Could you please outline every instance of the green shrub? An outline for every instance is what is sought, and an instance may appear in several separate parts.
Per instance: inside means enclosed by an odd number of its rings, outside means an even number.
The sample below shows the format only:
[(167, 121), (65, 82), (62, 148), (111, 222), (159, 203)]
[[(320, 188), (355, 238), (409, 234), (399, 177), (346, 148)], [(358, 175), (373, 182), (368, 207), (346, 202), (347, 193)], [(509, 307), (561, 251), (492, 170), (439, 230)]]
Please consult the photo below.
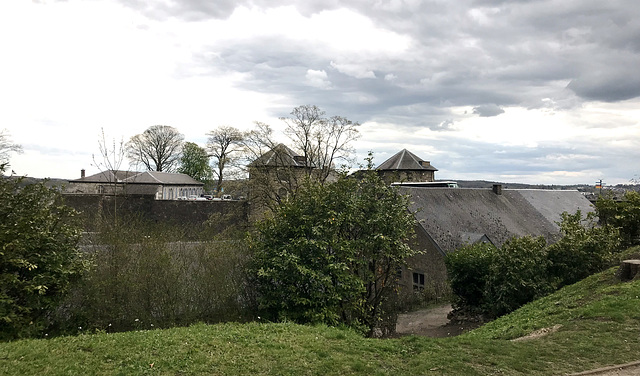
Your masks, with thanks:
[(549, 292), (550, 287), (547, 275), (548, 260), (545, 246), (547, 241), (542, 237), (526, 237), (509, 239), (500, 249), (490, 244), (479, 243), (463, 247), (448, 255), (445, 260), (456, 307), (472, 311), (479, 311), (495, 317), (509, 312), (532, 300)]
[(619, 229), (621, 241), (623, 246), (630, 246), (640, 244), (640, 192), (627, 191), (621, 201), (616, 200), (611, 196), (600, 196), (595, 204), (597, 215), (601, 224), (605, 226), (611, 226)]
[(374, 172), (368, 172), (359, 180), (343, 177), (334, 183), (325, 186), (309, 182), (299, 190), (295, 198), (285, 201), (271, 219), (267, 219), (261, 224), (253, 246), (255, 250), (253, 271), (262, 313), (270, 320), (292, 320), (299, 323), (324, 323), (332, 325), (341, 324), (366, 329), (370, 334), (384, 321), (395, 322), (393, 308), (397, 271), (407, 257), (414, 253), (406, 243), (413, 231), (414, 217), (407, 209), (407, 198), (398, 194), (384, 183)]
[(589, 212), (585, 219), (579, 211), (574, 214), (562, 213), (562, 220), (559, 224), (561, 231), (561, 238), (554, 244), (550, 246), (548, 251), (550, 263), (549, 273), (553, 283), (557, 288), (574, 283), (610, 266), (615, 259), (616, 252), (620, 251), (620, 237), (617, 229), (609, 225), (598, 226), (595, 222), (595, 214)]
[(20, 187), (21, 179), (0, 178), (0, 339), (8, 339), (36, 335), (47, 325), (47, 316), (67, 290), (71, 282), (79, 276), (85, 265), (77, 248), (80, 233), (80, 229), (74, 222), (75, 211), (60, 204), (60, 196), (57, 191), (46, 187), (44, 183), (31, 184)]
[(489, 268), (498, 250), (491, 243), (478, 243), (471, 245), (467, 245), (446, 256), (445, 261), (452, 292), (454, 295), (454, 305), (460, 307), (481, 307), (485, 301), (485, 296), (486, 284), (489, 273)]
[(511, 239), (502, 246), (492, 259), (487, 277), (483, 307), (486, 312), (495, 317), (508, 313), (533, 300), (552, 292), (547, 273), (549, 262), (547, 257), (546, 242), (543, 237), (536, 237), (526, 236), (524, 237)]
[(494, 317), (508, 313), (528, 302), (545, 295), (562, 286), (574, 283), (590, 275), (601, 271), (610, 266), (617, 259), (620, 243), (617, 229), (610, 226), (596, 226), (594, 213), (589, 213), (585, 219), (579, 210), (576, 214), (563, 213), (560, 225), (561, 238), (554, 244), (547, 246), (544, 237), (526, 237), (510, 239), (498, 249), (490, 245), (478, 244), (463, 247), (455, 252), (448, 255), (445, 260), (456, 307), (474, 311), (480, 311)]

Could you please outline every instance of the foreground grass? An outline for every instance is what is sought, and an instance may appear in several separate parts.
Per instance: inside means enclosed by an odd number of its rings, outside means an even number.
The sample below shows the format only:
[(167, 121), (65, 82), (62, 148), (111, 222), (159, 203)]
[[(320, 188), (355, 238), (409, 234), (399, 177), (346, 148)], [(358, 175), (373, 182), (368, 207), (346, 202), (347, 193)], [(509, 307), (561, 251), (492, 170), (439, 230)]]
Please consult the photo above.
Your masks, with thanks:
[[(53, 374), (160, 374), (257, 375), (266, 374), (289, 375), (512, 375), (557, 375), (632, 361), (640, 359), (640, 279), (630, 283), (619, 283), (614, 276), (614, 268), (532, 303), (513, 313), (460, 337), (443, 339), (415, 337), (381, 340), (362, 338), (355, 332), (322, 326), (313, 327), (288, 324), (251, 323), (245, 324), (197, 325), (186, 328), (110, 334), (83, 335), (42, 340), (25, 340), (0, 344), (0, 375)], [(553, 325), (562, 325), (557, 332), (532, 340), (514, 342), (510, 340)]]

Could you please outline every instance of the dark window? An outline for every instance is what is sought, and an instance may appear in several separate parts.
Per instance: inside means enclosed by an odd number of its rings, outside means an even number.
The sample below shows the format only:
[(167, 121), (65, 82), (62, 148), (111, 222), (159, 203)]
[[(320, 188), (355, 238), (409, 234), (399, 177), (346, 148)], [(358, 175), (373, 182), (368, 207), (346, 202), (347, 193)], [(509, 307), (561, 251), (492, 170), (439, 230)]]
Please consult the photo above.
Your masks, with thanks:
[(413, 289), (416, 290), (423, 290), (425, 286), (425, 275), (422, 273), (413, 272)]

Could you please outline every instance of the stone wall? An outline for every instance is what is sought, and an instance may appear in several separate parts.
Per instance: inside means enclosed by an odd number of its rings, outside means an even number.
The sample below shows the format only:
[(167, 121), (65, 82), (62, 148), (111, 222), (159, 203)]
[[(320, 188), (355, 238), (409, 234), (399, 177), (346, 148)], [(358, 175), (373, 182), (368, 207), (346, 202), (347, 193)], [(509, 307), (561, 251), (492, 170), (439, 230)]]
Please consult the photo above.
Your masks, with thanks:
[[(447, 280), (447, 273), (443, 254), (438, 248), (434, 241), (430, 237), (420, 226), (415, 226), (415, 237), (410, 245), (413, 249), (422, 252), (407, 259), (399, 277), (399, 284), (400, 292), (404, 299), (411, 301), (411, 295), (414, 299), (431, 301), (445, 299), (450, 295), (450, 289)], [(414, 284), (414, 272), (421, 276), (423, 285), (419, 286)]]
[(114, 213), (119, 217), (136, 216), (147, 221), (171, 224), (193, 226), (200, 226), (213, 215), (217, 221), (213, 227), (214, 231), (219, 231), (229, 226), (245, 226), (247, 219), (247, 210), (248, 206), (246, 201), (223, 201), (219, 200), (201, 201), (155, 200), (154, 196), (147, 195), (108, 196), (102, 195), (63, 195), (65, 203), (80, 212), (86, 231), (94, 231), (98, 218), (113, 218)]

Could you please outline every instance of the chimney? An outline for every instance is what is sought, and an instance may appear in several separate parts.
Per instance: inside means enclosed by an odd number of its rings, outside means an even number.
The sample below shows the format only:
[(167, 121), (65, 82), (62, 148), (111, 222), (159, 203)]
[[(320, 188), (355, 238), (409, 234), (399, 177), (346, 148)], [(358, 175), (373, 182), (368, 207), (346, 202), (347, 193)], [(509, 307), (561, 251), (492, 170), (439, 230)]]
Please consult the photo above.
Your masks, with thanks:
[(502, 185), (500, 184), (493, 184), (492, 191), (497, 195), (501, 195), (502, 193)]
[(81, 178), (85, 178), (85, 169), (81, 169)]

